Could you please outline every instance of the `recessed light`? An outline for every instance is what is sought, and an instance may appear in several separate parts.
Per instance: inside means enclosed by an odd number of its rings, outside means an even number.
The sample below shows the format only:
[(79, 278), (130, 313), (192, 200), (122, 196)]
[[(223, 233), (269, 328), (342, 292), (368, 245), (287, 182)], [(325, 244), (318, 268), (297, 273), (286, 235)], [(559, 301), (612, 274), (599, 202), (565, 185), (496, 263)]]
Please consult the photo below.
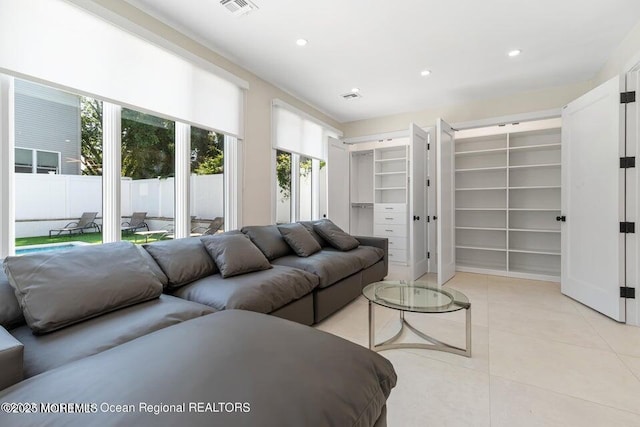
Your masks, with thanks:
[(421, 72), (421, 76), (425, 77), (430, 75), (431, 74), (431, 70), (424, 70), (422, 71)]
[(360, 89), (356, 87), (352, 88), (351, 92), (353, 93), (357, 93), (360, 92)]
[(296, 41), (296, 44), (299, 46), (306, 46), (308, 44), (308, 40), (304, 39), (301, 38)]
[(508, 52), (508, 56), (511, 57), (515, 57), (519, 56), (522, 52), (520, 49), (516, 49)]

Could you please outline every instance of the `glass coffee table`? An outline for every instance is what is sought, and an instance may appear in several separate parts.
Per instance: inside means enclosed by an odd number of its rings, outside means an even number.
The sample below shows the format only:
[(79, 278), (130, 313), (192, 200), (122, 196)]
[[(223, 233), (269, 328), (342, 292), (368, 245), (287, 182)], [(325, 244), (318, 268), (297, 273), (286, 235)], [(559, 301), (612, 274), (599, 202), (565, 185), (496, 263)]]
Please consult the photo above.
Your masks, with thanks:
[[(462, 293), (453, 289), (441, 287), (426, 282), (383, 281), (370, 284), (363, 289), (363, 294), (369, 303), (369, 349), (376, 351), (381, 351), (390, 349), (413, 348), (435, 350), (471, 357), (471, 304), (466, 296)], [(440, 341), (416, 329), (405, 318), (405, 312), (433, 314), (453, 312), (460, 310), (466, 310), (466, 348), (460, 348)], [(391, 309), (399, 311), (400, 317), (400, 327), (398, 332), (392, 337), (381, 343), (375, 343), (375, 315), (374, 308), (375, 304)], [(405, 327), (429, 343), (396, 343)]]

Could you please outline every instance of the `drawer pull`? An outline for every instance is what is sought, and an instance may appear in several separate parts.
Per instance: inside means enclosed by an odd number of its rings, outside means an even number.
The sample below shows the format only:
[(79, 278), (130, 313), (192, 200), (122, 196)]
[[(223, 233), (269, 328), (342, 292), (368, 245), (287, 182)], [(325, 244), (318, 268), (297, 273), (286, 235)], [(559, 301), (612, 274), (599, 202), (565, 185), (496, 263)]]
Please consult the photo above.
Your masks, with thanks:
[(385, 210), (392, 210), (395, 208), (391, 207), (386, 207)]
[(385, 229), (386, 232), (393, 232), (393, 230)]
[(393, 220), (394, 218), (385, 217), (386, 220)]

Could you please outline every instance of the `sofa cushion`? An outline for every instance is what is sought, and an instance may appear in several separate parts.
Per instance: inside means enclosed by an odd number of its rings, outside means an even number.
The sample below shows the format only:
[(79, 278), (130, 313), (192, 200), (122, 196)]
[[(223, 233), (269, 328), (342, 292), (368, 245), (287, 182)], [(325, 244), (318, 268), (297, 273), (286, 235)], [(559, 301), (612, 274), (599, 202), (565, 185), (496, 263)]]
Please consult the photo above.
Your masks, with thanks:
[(20, 303), (27, 323), (34, 333), (46, 333), (131, 305), (159, 297), (163, 288), (161, 281), (155, 276), (135, 245), (128, 241), (108, 244), (85, 246), (65, 251), (36, 253), (28, 256), (7, 257), (4, 262), (5, 271)]
[(297, 255), (303, 257), (307, 257), (321, 250), (322, 249), (319, 243), (318, 243), (304, 226), (298, 223), (293, 223), (291, 224), (279, 225), (278, 228), (284, 239)]
[(109, 313), (46, 335), (37, 336), (32, 334), (30, 329), (26, 326), (14, 329), (11, 333), (17, 339), (24, 344), (24, 372), (26, 377), (30, 377), (73, 361), (96, 354), (155, 331), (191, 319), (216, 312), (213, 308), (167, 295), (161, 295), (159, 298)]
[(345, 232), (331, 221), (329, 220), (322, 220), (314, 223), (314, 230), (333, 247), (342, 251), (349, 251), (359, 246), (359, 241), (352, 236)]
[(160, 267), (154, 259), (145, 248), (140, 245), (134, 245), (139, 251), (143, 258), (146, 260), (147, 264), (153, 273), (161, 282), (164, 288), (168, 286), (169, 280)]
[(168, 278), (168, 282), (165, 287), (168, 289), (174, 289), (215, 273), (218, 271), (216, 266), (201, 241), (199, 237), (161, 241), (143, 245), (144, 247), (157, 263)]
[(249, 226), (243, 227), (241, 231), (247, 235), (251, 240), (263, 253), (269, 261), (292, 253), (291, 249), (287, 243), (286, 243), (276, 225), (268, 225), (266, 226)]
[(52, 413), (44, 414), (8, 414), (0, 412), (0, 426), (58, 426), (73, 427), (102, 426), (188, 426), (193, 427), (216, 426), (346, 426), (359, 427), (385, 425), (384, 421), (376, 422), (383, 412), (385, 402), (397, 380), (393, 365), (381, 355), (336, 336), (272, 316), (239, 310), (229, 310), (196, 319), (166, 328), (86, 359), (76, 361), (0, 392), (0, 402), (110, 402), (115, 403), (250, 402), (250, 410), (212, 413), (190, 413), (166, 412), (159, 416), (144, 411), (85, 414)]
[[(379, 261), (383, 259), (385, 252), (381, 249), (376, 247), (368, 246), (360, 246), (347, 252), (349, 255), (353, 255), (357, 257), (362, 264), (363, 270), (375, 264)], [(333, 248), (325, 248), (324, 250), (337, 252), (344, 255), (346, 253)]]
[(284, 306), (308, 294), (318, 285), (319, 281), (315, 275), (293, 268), (275, 265), (272, 269), (254, 272), (224, 279), (218, 274), (199, 280), (175, 291), (174, 296), (207, 305), (218, 310), (233, 309), (240, 309), (259, 312), (267, 314)]
[(25, 323), (24, 317), (13, 288), (11, 286), (7, 277), (2, 268), (0, 268), (0, 325), (6, 329), (9, 330)]
[(320, 246), (324, 248), (330, 245), (314, 230), (314, 224), (320, 221), (318, 220), (314, 220), (316, 221), (299, 221), (299, 223), (303, 225), (320, 245)]
[(362, 270), (362, 260), (357, 256), (348, 252), (341, 252), (334, 250), (328, 250), (324, 249), (308, 257), (300, 257), (293, 255), (283, 257), (273, 261), (273, 265), (283, 265), (300, 269), (318, 276), (319, 280), (319, 288), (328, 287), (345, 278)]
[(237, 235), (217, 235), (202, 237), (201, 240), (216, 264), (222, 277), (226, 278), (257, 271), (270, 269), (272, 266), (264, 255), (251, 241), (246, 235), (242, 234)]

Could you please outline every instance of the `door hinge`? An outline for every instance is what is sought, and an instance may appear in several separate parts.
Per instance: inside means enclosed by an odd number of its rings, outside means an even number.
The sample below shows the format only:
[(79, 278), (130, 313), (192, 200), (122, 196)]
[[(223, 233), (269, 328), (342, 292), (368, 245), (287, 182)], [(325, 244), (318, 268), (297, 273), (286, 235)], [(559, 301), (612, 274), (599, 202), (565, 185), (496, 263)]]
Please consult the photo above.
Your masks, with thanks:
[(636, 158), (634, 157), (621, 157), (620, 160), (620, 168), (624, 169), (629, 168), (635, 168), (636, 164)]
[(631, 234), (631, 233), (635, 233), (635, 222), (620, 222), (620, 233)]
[(430, 150), (430, 143), (428, 143), (427, 146), (427, 150)]
[(635, 103), (636, 99), (636, 92), (634, 91), (630, 91), (628, 92), (622, 92), (620, 95), (620, 100), (621, 104)]
[(623, 298), (631, 299), (635, 299), (635, 288), (627, 287), (620, 287), (620, 297)]

